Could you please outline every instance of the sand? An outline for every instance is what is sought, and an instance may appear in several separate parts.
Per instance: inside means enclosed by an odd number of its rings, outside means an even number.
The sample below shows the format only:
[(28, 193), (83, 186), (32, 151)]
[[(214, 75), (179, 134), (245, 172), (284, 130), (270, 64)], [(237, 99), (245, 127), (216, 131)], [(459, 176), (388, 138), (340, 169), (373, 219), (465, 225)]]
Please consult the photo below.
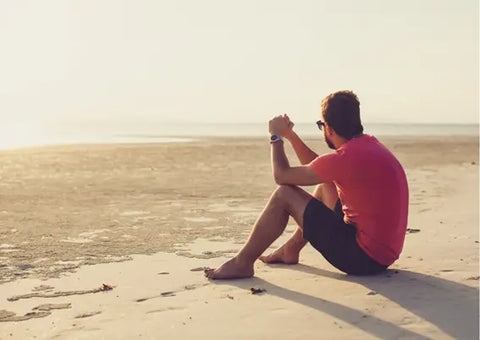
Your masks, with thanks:
[[(76, 145), (0, 151), (0, 339), (103, 339), (161, 338), (260, 339), (276, 336), (282, 339), (421, 338), (450, 339), (478, 339), (478, 240), (478, 137), (379, 138), (395, 153), (405, 167), (410, 187), (409, 231), (401, 258), (384, 274), (367, 278), (347, 276), (333, 268), (309, 245), (301, 255), (301, 264), (293, 266), (256, 264), (256, 278), (223, 282), (210, 282), (204, 278), (201, 268), (220, 264), (238, 250), (275, 186), (271, 176), (269, 144), (261, 139), (209, 139), (183, 144)], [(306, 140), (319, 154), (328, 151), (321, 140)], [(296, 227), (292, 222), (282, 237), (273, 247), (281, 243)], [(266, 289), (262, 294), (251, 294), (250, 288)], [(298, 164), (292, 150), (288, 147), (291, 163)], [(33, 293), (32, 297), (16, 298)]]

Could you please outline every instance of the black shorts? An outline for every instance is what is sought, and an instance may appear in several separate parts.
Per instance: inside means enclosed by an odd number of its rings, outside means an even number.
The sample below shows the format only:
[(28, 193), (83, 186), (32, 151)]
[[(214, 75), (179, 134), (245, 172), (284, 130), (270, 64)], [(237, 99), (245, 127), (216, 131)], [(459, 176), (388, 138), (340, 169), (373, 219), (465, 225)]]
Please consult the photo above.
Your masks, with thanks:
[(322, 254), (328, 262), (338, 269), (348, 274), (359, 275), (370, 275), (379, 273), (385, 270), (389, 266), (381, 265), (374, 260), (361, 249), (356, 240), (357, 231), (355, 225), (345, 223), (341, 204), (338, 200), (334, 211), (331, 210), (320, 201), (314, 198), (308, 203), (304, 213), (303, 238), (310, 242), (312, 246)]

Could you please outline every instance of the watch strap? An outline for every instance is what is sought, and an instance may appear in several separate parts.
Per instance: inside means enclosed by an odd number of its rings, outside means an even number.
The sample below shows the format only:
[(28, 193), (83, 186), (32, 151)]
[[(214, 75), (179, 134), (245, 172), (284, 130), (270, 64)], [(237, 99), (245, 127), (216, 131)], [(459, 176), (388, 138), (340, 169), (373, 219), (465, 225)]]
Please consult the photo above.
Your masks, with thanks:
[(279, 135), (274, 134), (270, 136), (270, 143), (275, 143), (279, 141), (283, 141), (283, 138)]

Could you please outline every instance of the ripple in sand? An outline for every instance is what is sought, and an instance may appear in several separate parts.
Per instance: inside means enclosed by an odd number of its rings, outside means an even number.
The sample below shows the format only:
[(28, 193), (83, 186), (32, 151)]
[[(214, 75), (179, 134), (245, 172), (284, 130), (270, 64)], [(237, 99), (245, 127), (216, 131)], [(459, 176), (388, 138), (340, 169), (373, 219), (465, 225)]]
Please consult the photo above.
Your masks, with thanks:
[(29, 312), (22, 316), (17, 316), (16, 313), (5, 310), (0, 310), (0, 322), (15, 322), (28, 320), (34, 318), (42, 318), (52, 314), (48, 311)]
[(182, 310), (186, 308), (180, 307), (165, 307), (163, 308), (157, 309), (155, 310), (147, 311), (147, 314), (163, 312), (168, 311), (178, 310)]
[(33, 287), (32, 291), (35, 292), (46, 291), (50, 291), (54, 290), (54, 287), (49, 285), (41, 285)]
[(7, 253), (16, 252), (19, 250), (17, 249), (0, 249), (1, 254), (2, 253)]
[(94, 238), (98, 236), (98, 234), (105, 233), (103, 232), (108, 232), (111, 230), (105, 229), (97, 229), (92, 231), (80, 233), (79, 236), (85, 238)]
[(46, 311), (50, 311), (54, 309), (67, 309), (71, 308), (71, 303), (65, 303), (61, 304), (43, 304), (33, 308), (33, 310)]
[(132, 210), (130, 211), (125, 211), (121, 213), (120, 212), (120, 216), (131, 216), (146, 215), (150, 213), (149, 211)]
[(210, 212), (233, 212), (231, 211), (240, 212), (248, 212), (252, 211), (252, 209), (247, 207), (241, 206), (231, 206), (227, 204), (217, 203), (215, 204), (210, 204), (206, 209)]
[(74, 261), (65, 261), (59, 260), (61, 261), (56, 261), (55, 264), (62, 265), (74, 265), (76, 266), (80, 264), (81, 262), (80, 260)]
[(68, 237), (67, 239), (61, 240), (62, 242), (73, 243), (83, 244), (84, 243), (89, 243), (93, 241), (91, 239), (79, 238), (74, 238)]
[(96, 315), (101, 314), (101, 311), (92, 311), (94, 312), (89, 312), (80, 314), (74, 317), (78, 319), (81, 318), (86, 318), (91, 317)]
[(4, 249), (13, 248), (17, 247), (15, 245), (7, 244), (1, 244), (0, 247), (0, 249)]
[(211, 226), (207, 227), (204, 227), (205, 230), (217, 230), (225, 228), (224, 226)]
[(214, 218), (204, 217), (184, 217), (184, 220), (190, 222), (214, 222), (218, 220)]
[(177, 250), (176, 254), (180, 256), (199, 258), (204, 259), (225, 256), (229, 256), (238, 252), (239, 249), (232, 242), (232, 241), (222, 237), (223, 236), (218, 236), (214, 239), (209, 239), (209, 240), (201, 238), (195, 240), (194, 242), (186, 244), (177, 244), (174, 250)]
[(233, 215), (237, 217), (254, 217), (254, 218), (258, 217), (261, 212), (257, 210), (251, 210), (247, 211), (235, 212)]

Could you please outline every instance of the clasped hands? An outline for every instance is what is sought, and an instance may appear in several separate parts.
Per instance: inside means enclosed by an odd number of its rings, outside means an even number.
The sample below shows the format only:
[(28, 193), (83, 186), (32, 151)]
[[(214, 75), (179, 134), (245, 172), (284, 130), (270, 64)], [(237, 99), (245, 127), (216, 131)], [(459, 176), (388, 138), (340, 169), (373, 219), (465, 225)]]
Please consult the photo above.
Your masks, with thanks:
[(291, 135), (293, 131), (294, 123), (290, 121), (290, 120), (287, 114), (282, 115), (276, 116), (269, 121), (269, 131), (271, 135), (279, 135), (288, 139), (290, 135)]

